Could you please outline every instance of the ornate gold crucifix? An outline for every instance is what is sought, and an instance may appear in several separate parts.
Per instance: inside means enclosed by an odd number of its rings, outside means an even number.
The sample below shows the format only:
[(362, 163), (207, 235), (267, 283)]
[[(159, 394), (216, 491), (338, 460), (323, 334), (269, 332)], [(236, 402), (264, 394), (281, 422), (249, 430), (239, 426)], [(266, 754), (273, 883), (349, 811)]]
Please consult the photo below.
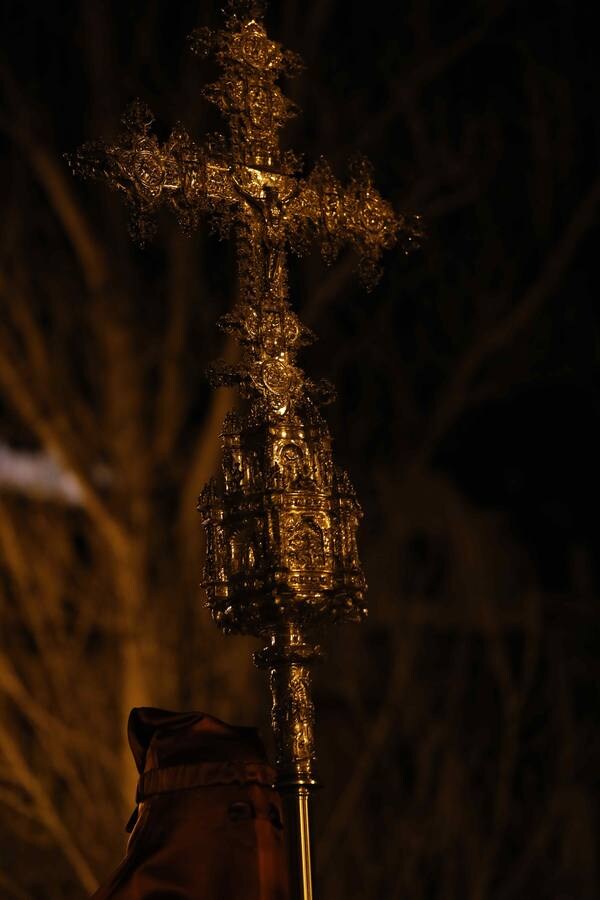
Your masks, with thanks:
[(323, 160), (305, 177), (297, 155), (280, 149), (279, 130), (295, 112), (276, 82), (300, 69), (300, 59), (267, 36), (258, 3), (231, 4), (223, 31), (203, 29), (192, 34), (192, 49), (201, 54), (213, 52), (223, 71), (217, 81), (205, 89), (205, 97), (216, 104), (228, 122), (229, 137), (216, 136), (199, 146), (178, 126), (162, 145), (151, 131), (153, 115), (137, 101), (124, 116), (125, 131), (116, 143), (95, 142), (84, 145), (71, 159), (73, 169), (83, 176), (101, 178), (123, 193), (132, 211), (133, 234), (143, 243), (153, 232), (153, 214), (162, 204), (170, 207), (185, 230), (194, 229), (207, 214), (223, 236), (233, 229), (237, 243), (240, 302), (220, 324), (238, 337), (244, 351), (239, 366), (214, 368), (215, 384), (239, 384), (248, 404), (244, 414), (229, 414), (224, 423), (222, 473), (205, 487), (200, 499), (207, 539), (204, 585), (215, 621), (227, 633), (247, 633), (266, 639), (266, 648), (255, 655), (256, 664), (269, 670), (273, 702), (272, 719), (277, 750), (278, 785), (285, 802), (293, 900), (312, 899), (309, 800), (315, 786), (314, 709), (311, 696), (311, 667), (320, 654), (317, 640), (322, 627), (330, 621), (359, 621), (364, 615), (365, 582), (355, 545), (360, 509), (347, 474), (333, 465), (330, 433), (318, 409), (330, 391), (310, 381), (296, 364), (297, 351), (312, 338), (289, 305), (287, 294), (287, 252), (301, 252), (315, 239), (329, 261), (345, 243), (357, 249), (362, 279), (369, 285), (377, 280), (381, 253), (399, 240), (408, 251), (422, 235), (418, 218), (399, 215), (374, 189), (367, 164), (356, 165), (348, 184), (343, 187)]

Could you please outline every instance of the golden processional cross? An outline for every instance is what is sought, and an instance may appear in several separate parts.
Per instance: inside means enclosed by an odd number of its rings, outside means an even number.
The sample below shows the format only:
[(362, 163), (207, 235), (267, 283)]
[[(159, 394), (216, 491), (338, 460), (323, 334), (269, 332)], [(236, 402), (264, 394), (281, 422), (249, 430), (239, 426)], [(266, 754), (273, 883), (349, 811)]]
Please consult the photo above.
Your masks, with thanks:
[(327, 386), (313, 384), (296, 364), (297, 351), (312, 338), (288, 304), (286, 253), (301, 252), (316, 239), (326, 259), (332, 259), (343, 244), (352, 244), (358, 253), (363, 281), (375, 283), (382, 251), (400, 240), (407, 251), (421, 235), (418, 217), (399, 216), (374, 188), (366, 164), (356, 165), (348, 184), (343, 187), (323, 160), (303, 178), (299, 158), (279, 145), (279, 130), (295, 111), (281, 91), (276, 81), (299, 70), (300, 59), (267, 36), (259, 6), (253, 2), (231, 4), (223, 31), (201, 29), (192, 35), (192, 49), (201, 54), (214, 52), (223, 74), (203, 92), (220, 110), (229, 124), (229, 136), (212, 136), (204, 146), (196, 143), (178, 126), (162, 145), (151, 131), (153, 115), (137, 101), (124, 116), (125, 131), (116, 143), (95, 142), (84, 145), (69, 161), (77, 174), (104, 179), (124, 195), (132, 211), (132, 231), (142, 243), (153, 233), (153, 215), (160, 206), (170, 207), (185, 230), (194, 229), (207, 214), (223, 236), (233, 229), (237, 244), (240, 302), (220, 323), (243, 345), (240, 365), (214, 368), (215, 384), (239, 384), (248, 403), (244, 414), (229, 413), (222, 431), (222, 470), (220, 480), (212, 479), (199, 497), (208, 541), (203, 583), (215, 622), (225, 631), (256, 635), (266, 640), (266, 648), (255, 655), (255, 662), (269, 671), (273, 702), (272, 719), (277, 750), (278, 786), (284, 799), (293, 900), (312, 899), (309, 806), (315, 782), (314, 711), (311, 695), (311, 667), (320, 654), (317, 640), (325, 623), (362, 620), (366, 586), (355, 545), (360, 509), (347, 474), (333, 465), (330, 433), (317, 407), (327, 398)]

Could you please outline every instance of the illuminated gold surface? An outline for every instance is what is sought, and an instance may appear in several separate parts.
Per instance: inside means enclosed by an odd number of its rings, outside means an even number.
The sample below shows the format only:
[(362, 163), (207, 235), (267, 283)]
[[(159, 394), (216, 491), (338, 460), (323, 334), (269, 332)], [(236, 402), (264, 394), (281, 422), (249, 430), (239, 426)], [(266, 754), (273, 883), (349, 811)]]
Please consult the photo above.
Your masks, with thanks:
[(279, 130), (295, 111), (276, 83), (281, 75), (291, 75), (301, 66), (298, 58), (267, 37), (259, 9), (252, 3), (230, 9), (223, 31), (203, 29), (192, 34), (192, 49), (200, 54), (214, 52), (223, 74), (203, 92), (226, 117), (230, 136), (211, 136), (205, 145), (196, 144), (179, 125), (162, 145), (151, 131), (153, 113), (137, 101), (122, 119), (126, 129), (116, 143), (94, 142), (82, 146), (70, 161), (77, 174), (104, 179), (125, 197), (131, 209), (133, 234), (143, 243), (153, 232), (153, 214), (163, 204), (171, 209), (184, 229), (195, 228), (207, 214), (222, 235), (235, 232), (241, 300), (220, 325), (242, 343), (242, 361), (237, 367), (215, 366), (212, 374), (215, 385), (238, 384), (249, 405), (245, 414), (230, 414), (224, 423), (222, 473), (205, 487), (200, 499), (207, 539), (204, 585), (215, 621), (226, 632), (242, 632), (264, 637), (268, 645), (255, 658), (270, 674), (280, 790), (296, 797), (290, 809), (290, 831), (296, 835), (295, 897), (311, 898), (308, 795), (314, 782), (314, 709), (311, 697), (311, 667), (320, 652), (315, 640), (326, 621), (359, 621), (364, 615), (365, 581), (357, 554), (356, 533), (361, 513), (348, 475), (334, 466), (329, 431), (318, 407), (333, 394), (328, 384), (314, 384), (297, 365), (297, 351), (312, 339), (288, 303), (287, 252), (301, 253), (315, 239), (328, 261), (347, 243), (358, 251), (361, 278), (370, 286), (377, 280), (381, 253), (399, 241), (409, 251), (420, 235), (419, 220), (398, 215), (374, 188), (368, 164), (357, 162), (346, 185), (340, 183), (323, 160), (305, 177), (298, 156), (279, 147)]

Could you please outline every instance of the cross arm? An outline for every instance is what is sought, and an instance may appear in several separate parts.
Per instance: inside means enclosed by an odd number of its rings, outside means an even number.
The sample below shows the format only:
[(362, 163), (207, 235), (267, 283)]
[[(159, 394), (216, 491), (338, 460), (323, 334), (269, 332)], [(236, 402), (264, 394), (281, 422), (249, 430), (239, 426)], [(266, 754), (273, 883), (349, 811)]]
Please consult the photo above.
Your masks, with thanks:
[(344, 186), (335, 176), (326, 160), (321, 160), (302, 184), (297, 196), (288, 211), (290, 242), (293, 247), (296, 234), (301, 242), (311, 235), (319, 241), (324, 258), (331, 262), (345, 244), (350, 244), (357, 251), (360, 260), (359, 269), (363, 282), (372, 287), (380, 276), (380, 259), (384, 251), (399, 243), (406, 254), (417, 247), (424, 231), (419, 216), (401, 215), (374, 188), (370, 164), (361, 158), (352, 165), (350, 181)]
[(167, 140), (161, 143), (151, 129), (154, 118), (148, 107), (137, 100), (128, 109), (122, 119), (124, 129), (113, 144), (103, 141), (88, 142), (67, 158), (75, 174), (82, 176), (106, 181), (111, 188), (123, 194), (131, 211), (131, 233), (143, 245), (155, 232), (154, 215), (162, 205), (171, 210), (185, 231), (197, 229), (204, 214), (223, 215), (236, 200), (227, 162), (192, 140), (182, 126), (176, 126)]

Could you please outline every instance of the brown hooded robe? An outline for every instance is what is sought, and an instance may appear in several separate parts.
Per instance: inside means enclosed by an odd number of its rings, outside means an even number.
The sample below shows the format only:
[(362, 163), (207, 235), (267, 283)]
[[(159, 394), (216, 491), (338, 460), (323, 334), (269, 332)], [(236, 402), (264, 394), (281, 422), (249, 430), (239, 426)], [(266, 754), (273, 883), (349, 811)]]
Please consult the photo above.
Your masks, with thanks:
[(200, 712), (176, 713), (150, 708), (138, 708), (131, 711), (128, 728), (129, 741), (140, 776), (136, 809), (128, 827), (131, 833), (125, 858), (108, 883), (96, 892), (92, 900), (233, 900), (287, 900), (288, 893), (280, 798), (272, 786), (275, 777), (255, 728), (233, 727)]

